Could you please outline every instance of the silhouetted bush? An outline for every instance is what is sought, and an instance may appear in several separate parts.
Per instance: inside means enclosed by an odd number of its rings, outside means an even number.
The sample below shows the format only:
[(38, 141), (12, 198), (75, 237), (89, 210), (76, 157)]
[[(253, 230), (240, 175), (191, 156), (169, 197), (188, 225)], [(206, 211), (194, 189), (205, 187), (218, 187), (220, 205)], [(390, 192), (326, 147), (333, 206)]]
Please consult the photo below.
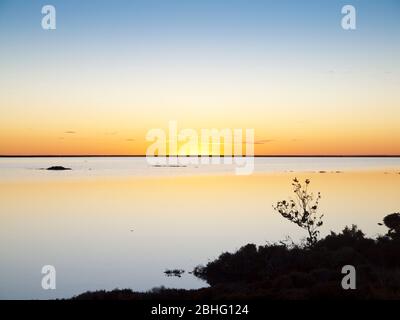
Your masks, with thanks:
[[(196, 267), (196, 276), (206, 280), (212, 286), (235, 282), (245, 286), (259, 283), (268, 294), (276, 298), (282, 296), (282, 291), (292, 297), (310, 298), (318, 295), (335, 297), (370, 298), (395, 297), (400, 299), (400, 242), (388, 237), (375, 239), (366, 238), (364, 233), (355, 225), (345, 227), (341, 233), (331, 233), (310, 247), (303, 248), (297, 246), (289, 248), (283, 244), (276, 244), (257, 247), (253, 245), (247, 245), (233, 254), (225, 253), (205, 266)], [(341, 268), (349, 264), (355, 266), (357, 271), (358, 289), (354, 292), (342, 290), (340, 285), (342, 277)], [(250, 267), (246, 267), (246, 263), (250, 263)], [(387, 279), (391, 279), (391, 286)]]
[(400, 239), (400, 213), (394, 213), (387, 215), (383, 220), (384, 224), (389, 230), (387, 234), (387, 236), (392, 238), (393, 239)]
[[(215, 260), (204, 266), (197, 266), (192, 273), (207, 282), (211, 287), (193, 290), (157, 288), (147, 292), (134, 292), (130, 290), (114, 290), (110, 292), (101, 291), (79, 295), (73, 299), (121, 299), (144, 300), (160, 299), (165, 300), (184, 299), (199, 300), (203, 299), (212, 300), (235, 299), (342, 299), (400, 299), (400, 242), (397, 237), (397, 214), (384, 217), (384, 221), (389, 230), (388, 234), (375, 240), (366, 237), (364, 233), (355, 226), (345, 227), (341, 233), (331, 233), (310, 247), (302, 247), (283, 243), (258, 246), (251, 244), (247, 244), (234, 253), (223, 253)], [(342, 290), (341, 281), (344, 276), (341, 272), (343, 265), (352, 265), (356, 268), (357, 290)]]
[(300, 227), (306, 230), (308, 234), (307, 241), (308, 246), (312, 246), (317, 242), (319, 233), (318, 228), (323, 225), (323, 220), (322, 222), (323, 215), (318, 215), (317, 213), (319, 202), (321, 195), (319, 192), (315, 197), (313, 193), (309, 192), (308, 187), (310, 183), (310, 179), (306, 179), (304, 186), (295, 178), (292, 184), (294, 192), (296, 196), (295, 200), (292, 199), (288, 200), (279, 201), (273, 208), (280, 213), (283, 217), (296, 224)]

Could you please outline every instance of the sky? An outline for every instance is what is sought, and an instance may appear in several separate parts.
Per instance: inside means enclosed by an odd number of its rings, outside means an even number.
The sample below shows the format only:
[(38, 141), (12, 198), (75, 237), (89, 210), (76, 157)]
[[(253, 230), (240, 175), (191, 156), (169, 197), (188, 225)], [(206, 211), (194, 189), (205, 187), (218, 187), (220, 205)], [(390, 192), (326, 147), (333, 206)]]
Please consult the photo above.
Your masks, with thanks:
[[(179, 129), (230, 128), (254, 129), (256, 155), (400, 155), (400, 2), (395, 0), (300, 1), (296, 0), (271, 1), (263, 0), (212, 0), (192, 1), (184, 0), (44, 1), (0, 0), (0, 155), (82, 155), (111, 154), (136, 155), (145, 154), (149, 144), (145, 135), (153, 128), (168, 129), (169, 121), (176, 121)], [(344, 30), (341, 26), (341, 7), (350, 3), (356, 8), (357, 30)], [(42, 7), (48, 3), (56, 8), (56, 30), (42, 30)]]

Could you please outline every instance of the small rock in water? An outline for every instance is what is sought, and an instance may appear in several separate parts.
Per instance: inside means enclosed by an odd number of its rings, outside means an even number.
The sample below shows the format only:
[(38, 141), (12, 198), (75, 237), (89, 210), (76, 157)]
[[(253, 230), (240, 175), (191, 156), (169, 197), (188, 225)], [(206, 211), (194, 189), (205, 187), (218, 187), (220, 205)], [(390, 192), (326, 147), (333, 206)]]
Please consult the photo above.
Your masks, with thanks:
[(170, 277), (171, 276), (179, 277), (180, 278), (185, 271), (181, 269), (175, 269), (171, 270), (167, 270), (164, 272), (166, 276)]
[(71, 168), (67, 168), (62, 166), (50, 166), (52, 167), (48, 167), (46, 170), (60, 171), (65, 170), (71, 170)]

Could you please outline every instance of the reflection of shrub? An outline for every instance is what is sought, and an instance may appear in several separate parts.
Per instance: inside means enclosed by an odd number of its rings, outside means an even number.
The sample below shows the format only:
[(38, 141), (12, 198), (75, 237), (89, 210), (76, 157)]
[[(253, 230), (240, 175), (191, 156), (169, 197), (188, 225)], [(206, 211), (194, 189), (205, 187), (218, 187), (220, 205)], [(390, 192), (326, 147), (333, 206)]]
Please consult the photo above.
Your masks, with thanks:
[(317, 215), (319, 201), (321, 197), (320, 192), (316, 196), (308, 191), (308, 185), (310, 184), (310, 180), (306, 178), (304, 187), (295, 177), (292, 184), (294, 192), (296, 196), (295, 200), (288, 200), (279, 201), (273, 208), (281, 214), (285, 218), (296, 224), (300, 227), (306, 230), (308, 234), (307, 241), (308, 246), (314, 245), (317, 241), (319, 233), (318, 228), (322, 226), (323, 222), (322, 219), (323, 215)]

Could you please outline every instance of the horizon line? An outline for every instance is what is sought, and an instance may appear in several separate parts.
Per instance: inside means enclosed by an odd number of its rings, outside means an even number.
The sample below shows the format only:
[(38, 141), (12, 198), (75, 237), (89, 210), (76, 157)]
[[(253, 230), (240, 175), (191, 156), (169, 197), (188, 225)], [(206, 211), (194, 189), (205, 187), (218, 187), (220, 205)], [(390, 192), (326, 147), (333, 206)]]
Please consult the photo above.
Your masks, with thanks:
[[(324, 157), (329, 158), (339, 157), (343, 157), (374, 158), (395, 158), (400, 157), (400, 154), (396, 155), (378, 154), (355, 154), (351, 155), (343, 154), (328, 155), (318, 154), (313, 155), (301, 154), (297, 155), (289, 154), (279, 154), (275, 155), (259, 155), (247, 156), (250, 157), (271, 157), (269, 158), (278, 157), (300, 157), (298, 158), (311, 157), (320, 158)], [(106, 155), (101, 154), (81, 155), (82, 154), (66, 155), (54, 155), (49, 154), (37, 155), (14, 155), (0, 155), (0, 158), (59, 158), (66, 157), (64, 158), (83, 157), (146, 157), (148, 156), (144, 155), (133, 155), (117, 154), (113, 155), (105, 154)], [(153, 156), (154, 157), (237, 157), (237, 155), (187, 155), (162, 155), (158, 156), (157, 155)], [(248, 157), (245, 155), (241, 155), (241, 157)]]

